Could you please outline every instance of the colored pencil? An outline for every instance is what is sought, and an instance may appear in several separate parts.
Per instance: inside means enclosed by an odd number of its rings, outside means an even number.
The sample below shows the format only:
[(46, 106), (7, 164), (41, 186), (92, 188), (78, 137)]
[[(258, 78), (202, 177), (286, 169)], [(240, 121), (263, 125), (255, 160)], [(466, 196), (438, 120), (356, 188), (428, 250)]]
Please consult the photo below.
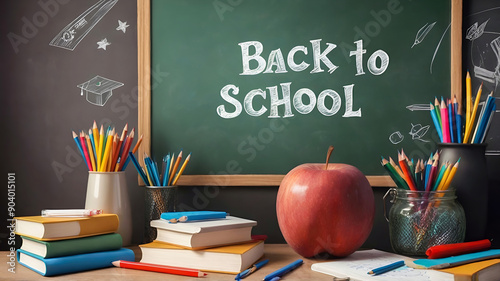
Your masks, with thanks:
[(80, 142), (82, 147), (82, 149), (84, 153), (86, 163), (89, 170), (89, 171), (93, 171), (87, 148), (85, 143), (85, 139), (84, 134), (85, 133), (81, 132), (79, 138), (80, 138)]
[(455, 143), (455, 134), (456, 130), (454, 129), (455, 127), (455, 114), (453, 108), (454, 108), (452, 103), (450, 100), (448, 103), (448, 115), (449, 121), (450, 141), (453, 143)]
[(441, 141), (442, 143), (443, 141), (443, 137), (440, 123), (437, 117), (436, 112), (431, 102), (430, 105), (430, 111), (431, 117), (433, 121), (435, 127)]
[(91, 161), (92, 171), (96, 171), (96, 164), (94, 155), (93, 148), (90, 141), (90, 138), (87, 134), (85, 137), (87, 145), (89, 152), (89, 156)]
[(168, 183), (168, 185), (171, 185), (172, 182), (175, 174), (179, 166), (182, 159), (182, 150), (181, 150), (178, 156), (173, 165), (173, 167), (171, 171), (170, 172)]
[(121, 171), (123, 170), (123, 166), (126, 161), (127, 156), (130, 149), (131, 144), (135, 134), (135, 128), (133, 128), (130, 133), (128, 137), (125, 142), (124, 148), (122, 154), (120, 158), (120, 164), (118, 170)]
[(169, 177), (170, 158), (170, 154), (169, 154), (164, 157), (164, 161), (165, 167), (163, 173), (163, 180), (162, 184), (163, 186), (167, 186)]
[(101, 171), (102, 155), (104, 148), (103, 150), (105, 136), (104, 133), (103, 125), (101, 125), (100, 132), (99, 143), (99, 147), (97, 153), (97, 157), (98, 163), (97, 161), (98, 167), (98, 171)]
[(441, 110), (442, 125), (443, 141), (447, 143), (450, 142), (450, 133), (448, 115), (447, 111), (448, 111), (447, 107), (443, 99), (441, 101), (440, 111)]
[(73, 131), (72, 130), (72, 135), (75, 142), (81, 154), (83, 159), (85, 160), (85, 157), (84, 153), (82, 149), (80, 140), (77, 134)]
[(177, 182), (180, 176), (181, 176), (185, 169), (187, 164), (188, 163), (190, 159), (191, 153), (185, 158), (184, 162), (179, 171), (175, 177), (172, 183), (172, 185), (176, 185)]
[[(143, 136), (141, 135), (133, 149), (132, 152), (134, 155), (140, 146), (142, 142), (143, 138)], [(131, 158), (126, 156), (125, 162), (122, 166), (121, 164), (121, 170), (125, 170), (129, 162), (130, 159)], [(124, 160), (122, 159), (119, 161), (121, 162)]]
[(119, 260), (111, 263), (117, 267), (123, 268), (140, 270), (156, 272), (163, 273), (179, 275), (195, 277), (202, 277), (208, 275), (200, 270), (185, 268), (168, 266), (155, 264)]
[(440, 166), (439, 171), (437, 174), (436, 181), (435, 179), (432, 189), (432, 191), (438, 190), (437, 189), (444, 174), (446, 170), (448, 163), (446, 163)]
[(403, 188), (404, 189), (409, 190), (409, 188), (406, 182), (399, 174), (395, 169), (391, 163), (389, 161), (382, 157), (381, 165), (387, 170), (390, 176), (399, 188)]
[(150, 185), (148, 182), (147, 176), (146, 176), (145, 172), (140, 165), (132, 152), (129, 152), (129, 157), (133, 163), (142, 179), (146, 185)]
[(446, 182), (449, 175), (450, 171), (452, 167), (450, 163), (448, 161), (445, 165), (445, 169), (443, 174), (439, 180), (439, 183), (436, 189), (437, 191), (442, 190), (443, 187)]
[(108, 160), (110, 153), (111, 148), (112, 150), (112, 141), (113, 137), (110, 137), (108, 134), (106, 141), (104, 153), (101, 162), (100, 172), (104, 172), (107, 170), (107, 166)]
[(490, 115), (486, 124), (485, 129), (482, 133), (482, 138), (481, 135), (479, 140), (478, 138), (478, 143), (480, 143), (484, 142), (484, 140), (489, 130), (494, 114), (496, 111), (496, 103), (493, 103), (493, 106)]
[(440, 110), (440, 105), (439, 101), (436, 96), (435, 99), (434, 106), (434, 110), (435, 112), (439, 123), (439, 127), (443, 126), (442, 125), (442, 120)]
[(495, 99), (492, 95), (494, 93), (490, 93), (483, 107), (482, 113), (481, 113), (477, 127), (477, 132), (474, 137), (472, 143), (479, 143), (479, 139), (480, 140), (484, 139), (487, 124), (489, 123), (492, 117), (492, 114), (494, 114), (496, 108)]
[(427, 193), (431, 191), (432, 186), (434, 182), (434, 179), (437, 173), (438, 161), (436, 160), (435, 159), (432, 165), (428, 180), (427, 182), (426, 189), (425, 189)]
[(391, 271), (400, 267), (404, 266), (405, 264), (404, 260), (400, 261), (398, 261), (385, 266), (380, 267), (369, 271), (367, 274), (372, 275), (377, 275), (385, 273)]
[(471, 107), (471, 94), (472, 88), (471, 83), (471, 79), (469, 71), (467, 71), (466, 80), (466, 97), (465, 101), (466, 107), (466, 120), (465, 122), (466, 130), (467, 132), (468, 128), (470, 122), (471, 112), (470, 113)]
[(398, 151), (398, 160), (400, 167), (403, 172), (404, 176), (404, 178), (407, 182), (410, 189), (415, 191), (417, 190), (415, 184), (415, 182), (411, 173), (410, 172), (406, 158), (403, 151), (400, 154)]
[(449, 174), (447, 177), (446, 181), (441, 187), (439, 190), (447, 190), (451, 184), (452, 181), (455, 175), (459, 165), (460, 159), (460, 157), (458, 160), (453, 166), (450, 170)]
[(469, 143), (469, 137), (471, 136), (472, 130), (474, 126), (475, 117), (477, 112), (477, 110), (479, 103), (482, 91), (482, 87), (483, 85), (482, 83), (478, 90), (470, 118), (469, 123), (466, 128), (467, 128), (464, 136), (463, 143)]
[(389, 157), (389, 162), (394, 168), (399, 175), (400, 177), (404, 179), (405, 178), (404, 174), (399, 167), (391, 157)]

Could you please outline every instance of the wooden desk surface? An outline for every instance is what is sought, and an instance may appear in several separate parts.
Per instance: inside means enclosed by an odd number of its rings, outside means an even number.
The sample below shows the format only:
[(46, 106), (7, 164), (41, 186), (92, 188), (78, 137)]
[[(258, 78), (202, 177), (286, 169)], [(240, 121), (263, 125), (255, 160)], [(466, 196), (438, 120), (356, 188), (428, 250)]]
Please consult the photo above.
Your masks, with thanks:
[[(234, 280), (235, 275), (230, 274), (210, 273), (204, 278), (197, 278), (150, 272), (112, 267), (108, 268), (89, 271), (52, 277), (49, 280), (86, 280), (91, 281), (98, 280), (115, 281), (138, 280), (142, 281), (155, 280), (167, 280), (171, 281), (180, 280), (201, 280), (205, 281), (214, 280), (220, 281), (227, 280)], [(243, 280), (262, 280), (265, 276), (278, 269), (300, 258), (287, 244), (265, 244), (265, 255), (270, 261), (267, 265)], [(7, 264), (9, 251), (0, 252), (2, 268), (0, 272), (0, 280), (38, 280), (45, 279), (40, 275), (16, 262), (15, 273), (8, 272), (9, 265)], [(325, 261), (323, 260), (307, 259), (301, 258), (304, 260), (304, 264), (292, 272), (286, 275), (282, 279), (283, 281), (290, 280), (332, 280), (332, 276), (327, 275), (315, 272), (310, 269), (313, 263)], [(130, 247), (136, 254), (136, 260), (140, 259), (140, 249), (137, 247)]]

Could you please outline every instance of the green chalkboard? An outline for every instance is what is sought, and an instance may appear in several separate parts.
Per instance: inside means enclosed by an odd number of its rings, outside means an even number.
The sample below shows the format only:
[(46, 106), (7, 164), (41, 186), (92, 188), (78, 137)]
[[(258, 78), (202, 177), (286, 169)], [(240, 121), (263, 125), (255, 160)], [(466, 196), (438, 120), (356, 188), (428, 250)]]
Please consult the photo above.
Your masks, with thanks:
[(430, 0), (416, 1), (327, 0), (301, 1), (254, 0), (250, 1), (151, 0), (151, 145), (153, 156), (158, 160), (168, 152), (192, 153), (191, 161), (185, 174), (196, 175), (227, 174), (284, 174), (297, 165), (308, 162), (323, 162), (329, 145), (334, 145), (335, 149), (331, 162), (341, 162), (355, 165), (367, 175), (386, 175), (380, 164), (380, 156), (396, 156), (397, 150), (404, 149), (409, 156), (424, 157), (437, 138), (428, 109), (435, 96), (450, 97), (450, 44), (451, 2)]

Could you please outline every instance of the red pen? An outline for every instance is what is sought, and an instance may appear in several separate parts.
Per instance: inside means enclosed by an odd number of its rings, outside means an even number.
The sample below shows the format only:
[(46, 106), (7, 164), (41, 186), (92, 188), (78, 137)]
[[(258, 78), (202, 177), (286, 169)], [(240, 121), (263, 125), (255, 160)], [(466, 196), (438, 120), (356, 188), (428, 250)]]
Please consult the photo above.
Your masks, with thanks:
[(164, 273), (196, 277), (202, 277), (207, 275), (207, 274), (198, 270), (194, 269), (185, 268), (168, 266), (153, 264), (148, 263), (134, 262), (120, 260), (112, 262), (113, 265), (117, 267), (124, 268), (141, 270), (148, 271)]
[(429, 259), (433, 259), (442, 258), (459, 255), (475, 252), (486, 250), (491, 247), (491, 242), (487, 238), (483, 240), (475, 241), (471, 242), (459, 243), (439, 245), (431, 247), (427, 249), (426, 254)]

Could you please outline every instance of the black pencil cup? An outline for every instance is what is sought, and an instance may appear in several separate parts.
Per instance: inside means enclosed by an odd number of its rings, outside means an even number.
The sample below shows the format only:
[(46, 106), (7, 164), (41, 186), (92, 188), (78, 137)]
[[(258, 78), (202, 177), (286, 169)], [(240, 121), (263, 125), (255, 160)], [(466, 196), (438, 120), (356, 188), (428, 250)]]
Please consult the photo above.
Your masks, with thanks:
[(441, 143), (437, 145), (440, 152), (440, 163), (446, 163), (446, 160), (453, 164), (460, 159), (459, 167), (451, 184), (456, 190), (457, 197), (464, 209), (467, 222), (466, 223), (466, 230), (465, 241), (472, 241), (486, 239), (486, 230), (488, 219), (488, 179), (485, 152), (486, 148), (486, 144), (469, 144), (447, 143)]
[(177, 186), (146, 186), (145, 203), (145, 218), (144, 237), (143, 242), (146, 243), (152, 242), (156, 237), (157, 233), (156, 228), (150, 226), (150, 222), (153, 220), (160, 219), (161, 214), (165, 212), (175, 212), (177, 204)]

